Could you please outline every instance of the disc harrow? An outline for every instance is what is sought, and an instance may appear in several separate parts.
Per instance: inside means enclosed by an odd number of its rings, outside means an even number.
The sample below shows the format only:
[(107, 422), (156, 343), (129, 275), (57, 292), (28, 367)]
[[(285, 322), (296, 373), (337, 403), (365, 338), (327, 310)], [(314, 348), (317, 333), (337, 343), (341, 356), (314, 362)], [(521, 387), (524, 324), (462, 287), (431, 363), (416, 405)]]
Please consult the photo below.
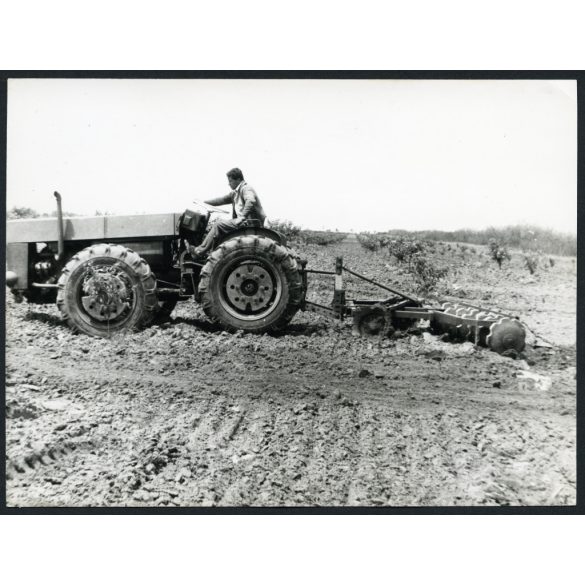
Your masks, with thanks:
[(484, 309), (463, 303), (456, 303), (449, 301), (442, 304), (440, 310), (434, 308), (432, 317), (435, 325), (434, 329), (436, 333), (446, 334), (451, 341), (470, 341), (478, 345), (488, 347), (499, 354), (509, 350), (520, 352), (524, 349), (526, 336), (524, 328), (518, 319), (489, 309)]
[[(518, 353), (524, 350), (526, 334), (524, 327), (518, 318), (492, 310), (460, 302), (447, 301), (436, 307), (426, 305), (423, 300), (393, 289), (357, 273), (343, 266), (343, 259), (337, 257), (335, 272), (315, 271), (306, 269), (305, 273), (331, 274), (335, 276), (334, 297), (330, 307), (305, 300), (302, 309), (342, 320), (352, 316), (354, 334), (383, 337), (397, 330), (406, 330), (420, 320), (428, 321), (432, 333), (454, 342), (471, 342), (477, 345), (486, 347), (501, 354), (511, 350)], [(381, 300), (356, 300), (346, 299), (342, 275), (344, 271), (392, 293), (391, 297)]]

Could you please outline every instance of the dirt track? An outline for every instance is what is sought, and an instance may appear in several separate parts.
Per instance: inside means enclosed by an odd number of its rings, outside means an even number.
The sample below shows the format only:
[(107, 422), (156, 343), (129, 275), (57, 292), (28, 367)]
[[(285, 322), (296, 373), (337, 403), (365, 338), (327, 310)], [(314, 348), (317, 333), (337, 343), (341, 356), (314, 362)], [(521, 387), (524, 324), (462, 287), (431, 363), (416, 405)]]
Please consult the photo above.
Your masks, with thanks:
[[(478, 282), (473, 265), (462, 258), (459, 276), (448, 285), (468, 299), (503, 307), (502, 299), (538, 332), (555, 342), (555, 348), (528, 348), (524, 359), (511, 360), (470, 344), (447, 344), (427, 333), (380, 341), (352, 337), (350, 324), (337, 324), (309, 314), (299, 314), (287, 332), (279, 337), (228, 334), (207, 323), (196, 305), (188, 302), (177, 309), (170, 324), (106, 341), (69, 333), (53, 306), (7, 304), (7, 502), (9, 506), (156, 506), (473, 505), (575, 504), (575, 279), (570, 259), (562, 259), (552, 270), (529, 281), (519, 267), (511, 265), (508, 279), (490, 267)], [(347, 264), (369, 274), (385, 269), (384, 258), (349, 245), (303, 250), (314, 267), (330, 268), (335, 254), (344, 253)], [(548, 391), (521, 389), (516, 376), (521, 369), (544, 375), (553, 381)], [(313, 282), (319, 300), (331, 294), (331, 285)], [(553, 316), (546, 299), (554, 294), (563, 317)]]

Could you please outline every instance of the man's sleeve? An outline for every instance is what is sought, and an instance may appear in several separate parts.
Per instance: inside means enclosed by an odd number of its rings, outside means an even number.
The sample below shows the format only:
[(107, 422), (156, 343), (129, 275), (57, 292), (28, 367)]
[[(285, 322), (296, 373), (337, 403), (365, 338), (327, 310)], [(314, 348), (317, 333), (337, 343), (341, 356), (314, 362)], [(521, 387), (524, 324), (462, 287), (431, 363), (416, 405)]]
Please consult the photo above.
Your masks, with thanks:
[(228, 204), (233, 202), (234, 192), (235, 191), (231, 191), (231, 192), (224, 196), (219, 197), (206, 200), (204, 202), (209, 205), (216, 205), (214, 206)]
[(243, 190), (242, 197), (244, 202), (244, 206), (242, 211), (242, 215), (244, 218), (248, 218), (257, 205), (258, 198), (256, 193), (253, 188), (249, 187)]

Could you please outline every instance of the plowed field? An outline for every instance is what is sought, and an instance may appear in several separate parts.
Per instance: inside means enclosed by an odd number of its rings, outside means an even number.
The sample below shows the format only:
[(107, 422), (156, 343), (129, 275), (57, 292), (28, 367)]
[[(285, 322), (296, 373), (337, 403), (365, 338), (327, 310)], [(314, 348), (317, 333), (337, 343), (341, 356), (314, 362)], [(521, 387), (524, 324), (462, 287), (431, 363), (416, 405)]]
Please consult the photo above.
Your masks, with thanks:
[[(575, 503), (576, 365), (575, 361), (576, 273), (574, 258), (560, 258), (531, 277), (518, 255), (500, 271), (481, 248), (437, 245), (433, 254), (452, 271), (436, 292), (517, 314), (537, 335), (546, 337), (551, 347), (529, 334), (527, 351), (515, 360), (469, 344), (446, 343), (424, 331), (384, 340), (353, 337), (350, 323), (337, 323), (309, 313), (298, 313), (288, 330), (279, 336), (230, 334), (209, 323), (192, 301), (178, 306), (168, 324), (109, 339), (95, 339), (69, 332), (55, 306), (7, 302), (6, 376), (7, 502), (9, 506), (384, 506), (531, 505)], [(325, 247), (298, 246), (312, 268), (331, 269), (336, 255), (343, 255), (347, 267), (410, 292), (413, 285), (406, 271), (382, 253), (369, 252), (350, 241)], [(311, 299), (330, 302), (333, 284), (323, 276), (311, 278)], [(376, 298), (375, 288), (348, 281), (348, 297)], [(527, 388), (518, 383), (522, 369), (541, 376), (542, 388)]]

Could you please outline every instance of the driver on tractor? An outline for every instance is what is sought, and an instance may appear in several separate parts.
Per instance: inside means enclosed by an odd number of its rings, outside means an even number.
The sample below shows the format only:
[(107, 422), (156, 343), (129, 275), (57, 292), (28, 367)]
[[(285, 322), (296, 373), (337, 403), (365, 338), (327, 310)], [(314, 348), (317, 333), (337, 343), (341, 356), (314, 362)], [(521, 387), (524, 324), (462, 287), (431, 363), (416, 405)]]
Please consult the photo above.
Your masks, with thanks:
[(227, 172), (228, 183), (232, 190), (227, 195), (206, 200), (205, 203), (209, 205), (219, 205), (232, 204), (232, 219), (219, 219), (212, 224), (210, 229), (200, 246), (189, 246), (189, 252), (194, 260), (202, 260), (213, 248), (215, 243), (219, 237), (236, 229), (248, 225), (263, 226), (266, 217), (257, 194), (253, 188), (245, 182), (242, 171), (238, 168), (234, 168)]

